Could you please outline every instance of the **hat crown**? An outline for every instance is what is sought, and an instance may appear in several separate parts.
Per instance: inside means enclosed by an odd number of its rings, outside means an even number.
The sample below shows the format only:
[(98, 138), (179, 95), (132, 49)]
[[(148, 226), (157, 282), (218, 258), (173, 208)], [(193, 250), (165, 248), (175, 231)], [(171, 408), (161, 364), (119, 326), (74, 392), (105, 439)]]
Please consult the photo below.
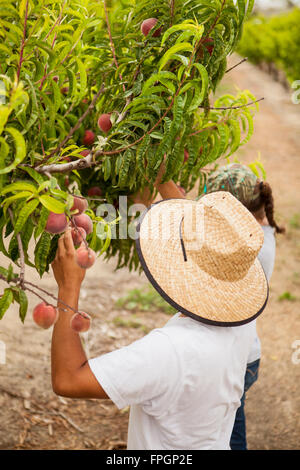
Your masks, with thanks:
[(181, 234), (185, 249), (187, 259), (192, 260), (203, 270), (217, 279), (223, 280), (234, 281), (245, 277), (256, 258), (263, 243), (263, 231), (251, 213), (233, 196), (227, 192), (215, 192), (207, 195), (200, 199), (197, 204), (187, 206), (182, 222)]

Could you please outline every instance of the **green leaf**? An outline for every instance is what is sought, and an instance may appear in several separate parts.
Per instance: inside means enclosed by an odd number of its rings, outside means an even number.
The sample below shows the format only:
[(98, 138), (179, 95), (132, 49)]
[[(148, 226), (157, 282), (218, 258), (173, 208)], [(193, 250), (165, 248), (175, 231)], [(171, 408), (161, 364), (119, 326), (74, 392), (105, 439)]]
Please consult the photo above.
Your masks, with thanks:
[(14, 162), (5, 168), (1, 168), (0, 170), (0, 174), (3, 174), (11, 172), (19, 164), (23, 161), (26, 155), (26, 144), (24, 138), (20, 132), (16, 129), (11, 127), (7, 127), (6, 126), (5, 131), (11, 135), (14, 141), (15, 145), (15, 157)]
[(141, 95), (145, 95), (147, 90), (155, 83), (157, 82), (161, 82), (167, 79), (168, 80), (177, 80), (177, 78), (175, 74), (171, 72), (167, 71), (160, 71), (160, 72), (152, 74), (150, 78), (146, 81), (143, 87)]
[(209, 79), (208, 74), (206, 68), (202, 65), (197, 63), (192, 65), (194, 68), (195, 66), (200, 73), (201, 79), (201, 90), (197, 87), (195, 87), (195, 92), (193, 100), (187, 112), (191, 112), (198, 108), (202, 103), (207, 94), (208, 89)]
[(19, 316), (22, 322), (23, 323), (24, 323), (28, 308), (28, 301), (27, 297), (25, 293), (22, 289), (20, 289), (19, 294), (19, 306), (20, 304), (19, 311)]
[(180, 43), (173, 46), (164, 54), (159, 63), (159, 71), (161, 71), (168, 61), (172, 59), (173, 55), (181, 51), (190, 52), (194, 51), (193, 50), (193, 46), (186, 42), (184, 43)]
[(33, 184), (23, 181), (24, 182), (13, 183), (6, 186), (1, 192), (2, 195), (9, 193), (7, 192), (22, 191), (28, 191), (34, 193), (36, 192), (36, 188)]
[(34, 169), (29, 167), (25, 167), (25, 165), (22, 169), (28, 173), (31, 177), (32, 178), (40, 185), (44, 182), (44, 180), (43, 176)]
[(29, 217), (39, 204), (39, 200), (38, 199), (34, 199), (24, 204), (21, 208), (20, 213), (17, 220), (15, 224), (15, 232), (16, 234), (20, 232)]
[(41, 208), (40, 215), (38, 222), (38, 225), (36, 226), (34, 235), (36, 239), (41, 235), (44, 230), (46, 226), (49, 214), (49, 210), (45, 207), (44, 206)]
[(47, 260), (51, 245), (51, 236), (48, 232), (43, 232), (35, 248), (34, 254), (35, 256), (35, 265), (41, 277), (44, 273), (47, 267)]
[(32, 197), (32, 193), (27, 191), (21, 191), (21, 192), (4, 200), (2, 203), (4, 214), (5, 216), (8, 206), (13, 202), (14, 202), (19, 199), (28, 198)]
[(4, 291), (3, 295), (0, 298), (0, 320), (2, 319), (5, 313), (8, 309), (13, 301), (13, 294), (11, 290), (12, 289), (6, 288)]
[(50, 196), (46, 195), (41, 195), (43, 196), (39, 196), (39, 200), (42, 204), (45, 207), (50, 211), (56, 213), (56, 214), (60, 214), (65, 212), (65, 204)]
[(172, 34), (175, 32), (180, 31), (190, 31), (194, 33), (198, 31), (203, 33), (205, 27), (201, 25), (200, 27), (196, 25), (189, 20), (186, 22), (184, 22), (180, 24), (177, 24), (169, 28), (164, 34), (161, 41), (161, 46), (163, 46), (166, 41), (170, 36)]

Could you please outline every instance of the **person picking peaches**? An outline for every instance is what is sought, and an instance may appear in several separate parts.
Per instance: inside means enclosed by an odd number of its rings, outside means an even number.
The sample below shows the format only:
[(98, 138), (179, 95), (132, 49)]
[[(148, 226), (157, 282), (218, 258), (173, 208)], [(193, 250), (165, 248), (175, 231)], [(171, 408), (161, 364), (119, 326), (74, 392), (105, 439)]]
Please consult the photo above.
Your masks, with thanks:
[(231, 433), (236, 413), (243, 392), (245, 371), (250, 350), (255, 337), (255, 318), (263, 312), (268, 300), (268, 282), (257, 257), (263, 243), (262, 229), (247, 209), (229, 193), (220, 191), (205, 196), (196, 202), (180, 197), (161, 201), (148, 208), (141, 216), (136, 247), (144, 272), (153, 286), (167, 302), (177, 309), (177, 313), (161, 328), (156, 328), (140, 339), (126, 346), (90, 359), (86, 355), (77, 332), (69, 327), (73, 312), (65, 304), (77, 310), (79, 295), (85, 272), (77, 263), (71, 234), (68, 229), (60, 239), (57, 255), (52, 267), (57, 282), (60, 314), (53, 330), (51, 359), (53, 388), (56, 394), (73, 398), (111, 399), (118, 409), (130, 406), (127, 449), (141, 450), (176, 449), (200, 450), (209, 449), (229, 449)]

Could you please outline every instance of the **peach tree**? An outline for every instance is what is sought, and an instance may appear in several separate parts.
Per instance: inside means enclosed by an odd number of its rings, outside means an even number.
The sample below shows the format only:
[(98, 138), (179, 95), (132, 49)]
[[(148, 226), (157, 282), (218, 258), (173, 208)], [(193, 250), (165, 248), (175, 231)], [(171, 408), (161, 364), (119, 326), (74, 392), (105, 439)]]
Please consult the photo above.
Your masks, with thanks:
[[(26, 279), (25, 270), (26, 265), (36, 268), (41, 277), (47, 271), (55, 255), (59, 235), (70, 223), (74, 228), (74, 243), (83, 242), (81, 262), (88, 268), (95, 256), (103, 253), (106, 258), (117, 256), (117, 266), (140, 267), (131, 237), (111, 237), (111, 231), (128, 214), (117, 213), (119, 195), (128, 196), (129, 204), (134, 202), (134, 194), (153, 184), (163, 160), (166, 165), (165, 181), (172, 179), (187, 191), (197, 186), (202, 193), (207, 167), (222, 158), (227, 158), (250, 139), (253, 129), (253, 116), (258, 101), (247, 90), (214, 98), (218, 86), (227, 70), (227, 58), (235, 49), (241, 37), (244, 22), (251, 12), (254, 1), (238, 0), (121, 0), (117, 1), (63, 0), (8, 0), (0, 4), (0, 188), (1, 192), (0, 227), (0, 250), (10, 263), (8, 268), (0, 267), (0, 277), (7, 284), (0, 300), (0, 319), (13, 301), (20, 303), (20, 317), (24, 321), (27, 308), (26, 291), (32, 292), (42, 299), (49, 294)], [(110, 203), (116, 210), (115, 217), (108, 220), (96, 211), (100, 203)], [(33, 259), (29, 255), (28, 246), (34, 246)], [(86, 218), (84, 223), (75, 222), (81, 217)]]

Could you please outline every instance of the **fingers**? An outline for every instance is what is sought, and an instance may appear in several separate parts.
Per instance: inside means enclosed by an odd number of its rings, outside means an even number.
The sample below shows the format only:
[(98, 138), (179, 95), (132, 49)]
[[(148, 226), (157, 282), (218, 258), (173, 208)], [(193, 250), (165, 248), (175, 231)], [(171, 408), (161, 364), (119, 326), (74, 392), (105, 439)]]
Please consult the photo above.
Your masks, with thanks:
[(73, 241), (71, 228), (68, 228), (64, 234), (63, 240), (64, 244), (64, 248), (67, 253), (70, 254), (75, 252), (74, 244)]

